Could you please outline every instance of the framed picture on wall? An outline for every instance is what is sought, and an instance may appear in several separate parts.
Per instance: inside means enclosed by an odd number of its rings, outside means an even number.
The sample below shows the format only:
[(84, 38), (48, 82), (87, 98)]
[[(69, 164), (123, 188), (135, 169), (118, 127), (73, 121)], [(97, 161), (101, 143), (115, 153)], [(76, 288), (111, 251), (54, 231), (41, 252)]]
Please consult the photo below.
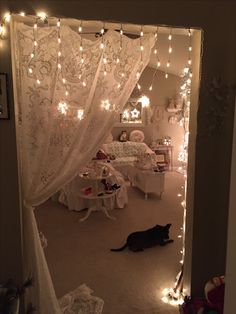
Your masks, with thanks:
[(8, 89), (7, 91), (8, 85), (7, 74), (5, 73), (0, 73), (0, 119), (9, 119), (9, 112), (8, 95)]

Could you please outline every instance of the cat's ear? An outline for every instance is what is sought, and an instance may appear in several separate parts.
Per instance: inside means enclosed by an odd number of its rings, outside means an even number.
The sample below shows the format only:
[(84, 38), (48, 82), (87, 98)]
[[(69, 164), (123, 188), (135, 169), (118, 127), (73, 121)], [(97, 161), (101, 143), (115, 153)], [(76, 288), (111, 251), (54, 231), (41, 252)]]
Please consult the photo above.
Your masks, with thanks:
[(164, 227), (168, 229), (170, 228), (172, 224), (168, 224)]

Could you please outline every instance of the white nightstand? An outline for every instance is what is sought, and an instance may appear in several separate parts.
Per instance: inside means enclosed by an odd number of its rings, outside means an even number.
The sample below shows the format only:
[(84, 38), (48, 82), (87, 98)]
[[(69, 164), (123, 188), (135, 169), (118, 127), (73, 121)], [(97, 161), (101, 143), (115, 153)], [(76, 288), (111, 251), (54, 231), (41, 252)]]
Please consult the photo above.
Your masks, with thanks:
[(164, 193), (165, 173), (163, 172), (155, 172), (152, 170), (143, 170), (138, 168), (134, 166), (130, 166), (128, 172), (129, 179), (130, 181), (132, 186), (135, 186), (145, 193), (145, 198), (147, 201), (148, 195), (148, 193), (154, 193), (159, 195), (160, 199), (161, 199), (163, 191)]

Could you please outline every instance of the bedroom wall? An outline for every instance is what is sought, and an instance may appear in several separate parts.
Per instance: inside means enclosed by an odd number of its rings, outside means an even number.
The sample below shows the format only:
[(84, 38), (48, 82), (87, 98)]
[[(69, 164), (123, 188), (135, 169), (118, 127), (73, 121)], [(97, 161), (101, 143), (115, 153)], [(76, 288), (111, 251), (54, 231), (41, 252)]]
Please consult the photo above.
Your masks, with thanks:
[(117, 141), (122, 130), (126, 130), (128, 136), (132, 130), (141, 130), (145, 133), (145, 138), (144, 142), (149, 145), (150, 145), (153, 140), (161, 139), (167, 136), (171, 136), (171, 143), (173, 146), (173, 165), (176, 169), (180, 164), (178, 160), (179, 149), (183, 139), (183, 128), (178, 124), (170, 124), (168, 120), (171, 114), (166, 111), (166, 106), (167, 108), (169, 98), (175, 96), (179, 91), (181, 80), (181, 78), (175, 75), (170, 74), (167, 80), (164, 76), (166, 74), (161, 71), (157, 71), (157, 77), (154, 82), (153, 89), (151, 92), (149, 89), (150, 83), (152, 79), (155, 69), (150, 67), (146, 67), (141, 76), (139, 82), (142, 88), (143, 93), (150, 98), (150, 109), (152, 113), (155, 112), (156, 105), (161, 110), (162, 116), (161, 120), (156, 123), (151, 123), (142, 127), (125, 127), (119, 126), (113, 128), (112, 133), (114, 139)]
[[(197, 129), (196, 156), (193, 207), (189, 208), (187, 215), (193, 215), (192, 244), (192, 251), (191, 270), (188, 280), (191, 284), (192, 293), (196, 296), (203, 294), (204, 284), (211, 277), (225, 272), (229, 193), (230, 172), (232, 143), (232, 134), (235, 93), (227, 99), (222, 119), (223, 126), (219, 132), (215, 131), (215, 115), (210, 115), (209, 111), (216, 107), (221, 108), (215, 99), (209, 92), (214, 77), (221, 78), (223, 84), (230, 87), (235, 86), (236, 80), (236, 40), (234, 32), (236, 25), (235, 15), (236, 5), (235, 1), (136, 1), (70, 1), (69, 6), (67, 1), (43, 1), (37, 2), (22, 0), (2, 1), (0, 3), (1, 12), (6, 8), (18, 12), (22, 10), (34, 15), (36, 11), (44, 9), (51, 15), (88, 19), (110, 20), (142, 24), (157, 24), (190, 27), (198, 27), (204, 30), (204, 41), (202, 55), (200, 102), (198, 113)], [(0, 224), (1, 236), (5, 238), (1, 242), (1, 251), (3, 255), (1, 267), (5, 271), (2, 278), (11, 277), (19, 277), (22, 268), (18, 262), (22, 250), (21, 241), (19, 196), (18, 192), (15, 133), (15, 126), (13, 118), (7, 121), (0, 121), (0, 165), (6, 165), (6, 169), (1, 166), (0, 186), (1, 216)], [(5, 71), (11, 75), (9, 49), (3, 53), (0, 47), (0, 71)], [(213, 128), (214, 133), (208, 133), (209, 128)], [(13, 101), (10, 105), (13, 112)], [(233, 306), (231, 313), (235, 312)]]

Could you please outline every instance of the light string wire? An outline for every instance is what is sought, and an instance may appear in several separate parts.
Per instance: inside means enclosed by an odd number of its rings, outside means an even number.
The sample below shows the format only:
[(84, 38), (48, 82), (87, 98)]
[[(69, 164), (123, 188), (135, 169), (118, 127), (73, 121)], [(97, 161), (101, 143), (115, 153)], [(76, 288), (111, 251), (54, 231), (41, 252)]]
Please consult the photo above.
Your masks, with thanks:
[[(83, 72), (83, 66), (85, 61), (84, 54), (83, 36), (83, 22), (81, 19), (80, 24), (78, 28), (78, 32), (80, 36), (80, 45), (79, 49), (80, 55), (81, 71), (81, 73)], [(83, 87), (86, 87), (87, 85), (86, 81), (84, 80), (86, 79), (83, 79), (82, 84)], [(82, 75), (83, 74), (80, 74), (79, 75), (79, 79), (81, 79)]]
[(191, 46), (192, 38), (192, 34), (190, 28), (188, 31), (189, 40), (188, 53), (188, 60), (187, 65), (183, 71), (183, 75), (184, 81), (180, 88), (180, 95), (182, 99), (183, 103), (183, 121), (179, 124), (183, 126), (184, 132), (182, 148), (183, 152), (180, 152), (182, 164), (181, 170), (183, 170), (184, 178), (184, 185), (181, 185), (182, 191), (176, 195), (181, 198), (182, 198), (181, 205), (183, 209), (183, 224), (180, 229), (182, 233), (178, 235), (178, 239), (182, 239), (181, 260), (180, 259), (181, 269), (177, 276), (174, 284), (174, 288), (166, 289), (162, 290), (164, 295), (162, 299), (164, 302), (169, 303), (175, 305), (179, 305), (184, 302), (185, 294), (186, 290), (184, 289), (183, 276), (184, 271), (185, 249), (186, 225), (186, 216), (187, 210), (186, 206), (187, 188), (187, 175), (188, 149), (189, 127), (190, 98), (190, 93), (192, 73), (191, 69), (192, 61), (191, 57), (192, 49), (192, 44)]
[(165, 77), (167, 79), (169, 75), (169, 70), (171, 63), (172, 46), (172, 28), (170, 28), (170, 31), (168, 37), (169, 44), (168, 47), (168, 59), (166, 64), (166, 68)]
[[(40, 85), (41, 81), (39, 79), (37, 74), (36, 63), (36, 57), (38, 44), (37, 40), (38, 30), (38, 19), (37, 17), (33, 26), (33, 47), (32, 51), (30, 55), (30, 60), (29, 64), (28, 69), (29, 74), (33, 74), (35, 78), (37, 84)], [(35, 64), (34, 69), (32, 63), (33, 61)]]
[[(119, 43), (119, 54), (121, 55), (122, 50), (123, 46), (123, 27), (121, 23), (120, 27), (120, 31), (119, 32), (120, 36)], [(121, 67), (120, 60), (121, 62), (119, 55), (116, 60), (116, 63), (120, 65)], [(118, 83), (117, 88), (119, 89), (121, 87), (121, 83)], [(124, 76), (124, 73), (122, 71), (121, 75), (123, 79)]]
[(156, 31), (154, 37), (155, 35), (155, 43), (154, 48), (155, 46), (154, 53), (155, 57), (156, 55), (156, 68), (153, 74), (151, 82), (149, 87), (149, 91), (152, 91), (153, 90), (153, 86), (155, 77), (157, 77), (158, 68), (159, 68), (161, 64), (158, 54), (158, 31), (159, 29), (157, 25)]

